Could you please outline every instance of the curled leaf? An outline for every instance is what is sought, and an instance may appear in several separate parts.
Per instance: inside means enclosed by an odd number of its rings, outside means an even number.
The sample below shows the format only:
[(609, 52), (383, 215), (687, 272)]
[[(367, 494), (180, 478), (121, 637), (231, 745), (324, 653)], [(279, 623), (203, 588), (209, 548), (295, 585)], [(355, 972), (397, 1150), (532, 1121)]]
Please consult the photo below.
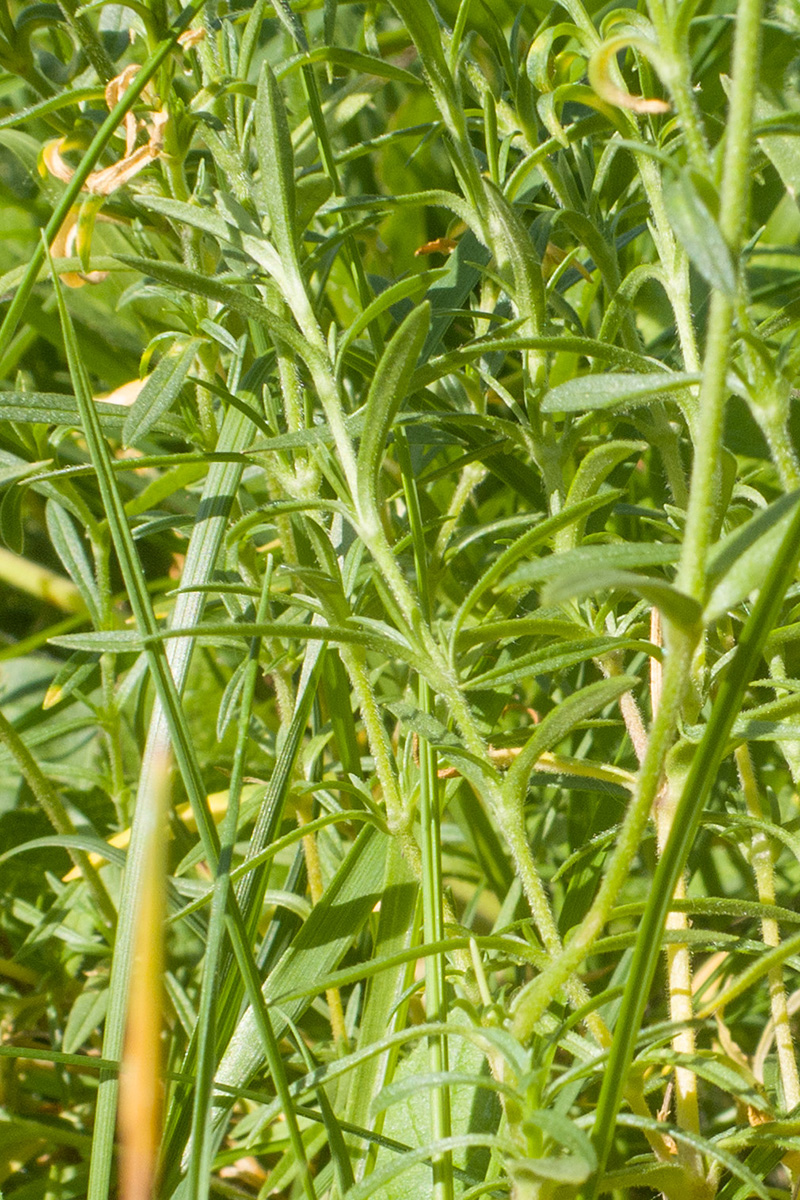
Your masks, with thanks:
[[(87, 258), (91, 232), (87, 227), (87, 221), (91, 221), (92, 226), (97, 215), (97, 209), (92, 214), (84, 213), (84, 205), (76, 205), (71, 208), (49, 249), (54, 258), (70, 258), (75, 254), (77, 242)], [(107, 278), (108, 272), (102, 271), (89, 271), (79, 272), (67, 271), (60, 274), (61, 281), (68, 287), (75, 289), (82, 287), (87, 283), (99, 283)]]
[(598, 95), (611, 104), (639, 113), (664, 113), (670, 111), (670, 104), (660, 99), (635, 96), (618, 85), (611, 77), (616, 54), (623, 49), (632, 48), (637, 50), (652, 61), (657, 57), (658, 51), (656, 46), (647, 39), (633, 34), (625, 33), (609, 39), (601, 44), (591, 56), (588, 66), (588, 77), (591, 85)]

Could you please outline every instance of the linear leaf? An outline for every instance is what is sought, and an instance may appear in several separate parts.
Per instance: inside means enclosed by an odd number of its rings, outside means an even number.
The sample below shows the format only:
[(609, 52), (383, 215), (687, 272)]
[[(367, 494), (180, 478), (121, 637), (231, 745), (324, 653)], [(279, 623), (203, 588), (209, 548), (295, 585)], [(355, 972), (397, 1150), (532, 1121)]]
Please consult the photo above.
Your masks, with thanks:
[(744, 525), (722, 542), (710, 559), (707, 571), (709, 582), (713, 587), (705, 609), (704, 620), (709, 624), (737, 606), (759, 587), (779, 547), (793, 512), (800, 498), (800, 492), (791, 492), (781, 497), (765, 509), (759, 511)]
[(272, 235), (277, 249), (287, 265), (292, 264), (297, 270), (297, 243), (294, 162), (291, 136), (283, 97), (271, 67), (266, 63), (260, 75), (255, 110), (256, 143), (261, 169), (261, 189), (270, 218)]
[(568, 696), (541, 720), (507, 773), (503, 785), (504, 802), (513, 807), (523, 804), (527, 790), (529, 777), (537, 761), (545, 753), (564, 740), (576, 725), (592, 716), (625, 693), (634, 689), (639, 685), (639, 680), (631, 676), (617, 676), (591, 684)]
[(702, 616), (702, 607), (697, 601), (666, 581), (636, 573), (622, 570), (605, 570), (599, 568), (590, 575), (578, 570), (563, 570), (542, 590), (542, 603), (548, 605), (560, 603), (568, 599), (577, 599), (605, 590), (630, 592), (641, 597), (660, 610), (671, 622), (688, 630), (697, 625)]
[(633, 648), (648, 652), (649, 644), (630, 639), (606, 637), (577, 639), (563, 646), (557, 644), (522, 655), (516, 655), (508, 662), (467, 680), (463, 685), (467, 690), (506, 685), (521, 678), (557, 672), (603, 654)]
[(185, 343), (176, 342), (162, 358), (138, 395), (129, 411), (123, 427), (123, 440), (128, 445), (133, 445), (144, 438), (161, 416), (171, 408), (181, 389), (203, 339), (191, 338)]
[[(440, 269), (413, 274), (385, 288), (356, 318), (348, 328), (339, 343), (337, 354), (337, 371), (340, 370), (348, 349), (360, 334), (379, 316), (389, 308), (442, 278), (445, 270)], [(429, 302), (433, 288), (429, 288), (428, 295)]]
[(48, 500), (46, 506), (46, 523), (51, 540), (66, 570), (79, 590), (94, 623), (98, 627), (102, 624), (100, 595), (91, 565), (82, 542), (70, 516), (61, 505), (52, 500)]
[(586, 411), (636, 407), (661, 401), (674, 392), (683, 390), (700, 382), (700, 376), (696, 374), (659, 372), (647, 375), (624, 373), (606, 373), (581, 376), (561, 384), (547, 392), (542, 402), (542, 411), (550, 413)]
[(512, 566), (536, 547), (575, 522), (579, 522), (617, 499), (618, 493), (614, 492), (587, 498), (565, 508), (560, 512), (535, 523), (533, 527), (522, 534), (485, 570), (462, 602), (454, 622), (454, 636), (458, 636), (466, 618), (485, 592), (505, 576)]
[(665, 187), (664, 198), (672, 227), (694, 266), (708, 283), (731, 299), (735, 298), (737, 290), (737, 274), (732, 255), (718, 224), (700, 190), (701, 178), (689, 170), (682, 170), (677, 180)]
[(581, 546), (564, 554), (555, 554), (538, 558), (520, 567), (503, 581), (503, 588), (537, 584), (563, 575), (581, 572), (588, 575), (600, 570), (625, 569), (638, 567), (667, 565), (678, 560), (680, 547), (670, 543), (617, 542), (600, 545)]
[(430, 325), (430, 304), (425, 302), (409, 314), (395, 333), (385, 350), (378, 365), (367, 397), (363, 432), (358, 453), (358, 501), (362, 512), (374, 518), (377, 512), (377, 491), (379, 471), (389, 430), (400, 405), (407, 395), (411, 378)]

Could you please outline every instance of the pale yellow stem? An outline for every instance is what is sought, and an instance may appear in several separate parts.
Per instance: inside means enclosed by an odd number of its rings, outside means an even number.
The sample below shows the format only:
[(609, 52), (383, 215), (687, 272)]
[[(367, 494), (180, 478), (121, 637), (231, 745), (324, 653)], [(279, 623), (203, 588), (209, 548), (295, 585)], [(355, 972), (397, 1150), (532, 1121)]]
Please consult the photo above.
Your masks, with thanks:
[[(696, 1050), (694, 1032), (690, 1024), (694, 1016), (692, 989), (692, 962), (688, 945), (677, 943), (666, 946), (667, 988), (671, 1021), (687, 1024), (673, 1039), (673, 1048), (678, 1053), (693, 1055)], [(699, 1115), (696, 1075), (684, 1066), (675, 1069), (675, 1109), (678, 1126), (699, 1133)], [(674, 805), (669, 779), (665, 779), (656, 799), (654, 810), (658, 856), (662, 854), (673, 823)], [(662, 672), (660, 660), (650, 658), (651, 709), (654, 718), (661, 698)], [(702, 1159), (698, 1151), (682, 1144), (678, 1154), (691, 1174), (699, 1177), (704, 1174)], [(687, 914), (679, 912), (669, 912), (665, 928), (674, 931), (686, 931), (689, 926)], [(653, 608), (651, 616), (651, 641), (657, 645), (663, 644), (659, 610)], [(686, 899), (686, 878), (681, 876), (675, 888), (674, 899)]]

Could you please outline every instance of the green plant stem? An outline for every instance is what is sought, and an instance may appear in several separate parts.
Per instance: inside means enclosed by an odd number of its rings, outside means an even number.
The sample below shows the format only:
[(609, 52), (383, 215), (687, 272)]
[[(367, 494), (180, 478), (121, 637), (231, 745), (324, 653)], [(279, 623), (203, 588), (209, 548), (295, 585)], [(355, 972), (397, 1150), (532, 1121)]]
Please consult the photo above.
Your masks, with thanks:
[(677, 29), (673, 13), (668, 12), (664, 0), (648, 0), (648, 9), (658, 40), (666, 72), (662, 71), (663, 81), (668, 88), (676, 109), (680, 125), (692, 165), (699, 171), (707, 173), (710, 163), (709, 152), (691, 80), (691, 67), (685, 37), (681, 37)]
[[(741, 635), (736, 652), (720, 686), (705, 731), (689, 768), (663, 855), (660, 859), (639, 929), (627, 983), (616, 1025), (615, 1034), (596, 1112), (594, 1136), (599, 1168), (586, 1194), (594, 1197), (613, 1141), (621, 1094), (633, 1057), (636, 1040), (659, 957), (664, 923), (677, 880), (684, 868), (706, 802), (727, 749), (729, 735), (745, 691), (760, 658), (766, 638), (777, 617), (786, 588), (793, 577), (800, 554), (800, 510), (798, 506), (763, 583)], [(670, 703), (665, 690), (660, 713)]]
[(114, 67), (102, 43), (85, 15), (76, 15), (80, 6), (75, 0), (60, 0), (60, 6), (66, 17), (68, 25), (73, 29), (99, 79), (104, 83), (108, 83), (115, 73)]
[[(736, 308), (733, 299), (715, 290), (712, 296), (700, 394), (695, 453), (681, 562), (677, 580), (679, 586), (696, 598), (702, 599), (705, 583), (705, 566), (714, 509), (715, 483), (719, 466), (725, 402), (727, 395), (726, 380)], [(720, 195), (720, 229), (733, 254), (738, 257), (747, 219), (751, 178), (752, 129), (756, 82), (760, 58), (763, 0), (741, 0), (738, 8), (733, 58), (732, 85)]]
[(786, 413), (768, 406), (766, 411), (756, 414), (760, 419), (760, 425), (766, 439), (783, 487), (788, 492), (800, 487), (800, 464), (788, 426)]
[(406, 810), (399, 790), (390, 743), (370, 681), (367, 671), (358, 647), (340, 645), (339, 653), (353, 687), (369, 743), (386, 808), (387, 823), (391, 832), (400, 835), (408, 832), (412, 814)]
[(648, 739), (647, 750), (638, 775), (636, 789), (595, 900), (569, 943), (548, 968), (523, 989), (514, 1004), (512, 1026), (515, 1035), (522, 1040), (528, 1037), (551, 1002), (553, 995), (582, 964), (605, 925), (637, 854), (661, 782), (666, 756), (674, 738), (675, 714), (679, 710), (689, 675), (693, 649), (692, 640), (684, 636), (676, 638), (666, 658), (661, 702)]

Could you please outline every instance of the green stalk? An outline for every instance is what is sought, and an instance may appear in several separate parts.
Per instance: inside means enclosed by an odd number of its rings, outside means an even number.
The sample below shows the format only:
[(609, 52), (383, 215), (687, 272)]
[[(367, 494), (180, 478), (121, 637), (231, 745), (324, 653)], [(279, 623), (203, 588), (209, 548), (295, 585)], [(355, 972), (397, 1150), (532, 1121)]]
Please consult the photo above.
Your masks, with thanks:
[(555, 993), (583, 963), (607, 921), (638, 852), (661, 781), (664, 761), (674, 738), (674, 713), (680, 709), (692, 659), (692, 641), (683, 636), (672, 645), (666, 662), (661, 702), (649, 736), (647, 750), (637, 778), (637, 787), (596, 897), (568, 945), (549, 966), (523, 989), (514, 1004), (512, 1030), (520, 1040), (526, 1039), (549, 1006)]
[[(705, 583), (705, 565), (710, 538), (715, 496), (715, 485), (722, 442), (727, 370), (734, 331), (735, 301), (720, 291), (713, 291), (700, 391), (695, 452), (685, 533), (677, 584), (692, 596), (702, 600)], [(757, 75), (760, 59), (763, 0), (741, 0), (738, 7), (733, 60), (732, 85), (720, 195), (720, 229), (733, 254), (738, 257), (747, 222), (751, 181), (752, 129)]]
[(692, 165), (703, 174), (709, 170), (710, 160), (709, 152), (699, 113), (696, 97), (691, 84), (691, 66), (686, 43), (684, 24), (677, 28), (673, 13), (668, 13), (664, 0), (648, 0), (648, 8), (664, 62), (663, 81), (668, 88), (678, 115), (680, 127), (684, 137)]
[(777, 618), (786, 589), (794, 575), (800, 553), (800, 512), (797, 508), (743, 629), (736, 653), (720, 685), (705, 732), (690, 766), (663, 854), (657, 868), (639, 929), (596, 1113), (594, 1137), (598, 1160), (598, 1173), (587, 1189), (587, 1197), (595, 1196), (612, 1144), (622, 1091), (633, 1057), (635, 1044), (659, 958), (664, 924), (676, 883), (686, 864), (705, 804), (727, 750), (729, 737), (747, 686), (760, 659), (765, 641)]

